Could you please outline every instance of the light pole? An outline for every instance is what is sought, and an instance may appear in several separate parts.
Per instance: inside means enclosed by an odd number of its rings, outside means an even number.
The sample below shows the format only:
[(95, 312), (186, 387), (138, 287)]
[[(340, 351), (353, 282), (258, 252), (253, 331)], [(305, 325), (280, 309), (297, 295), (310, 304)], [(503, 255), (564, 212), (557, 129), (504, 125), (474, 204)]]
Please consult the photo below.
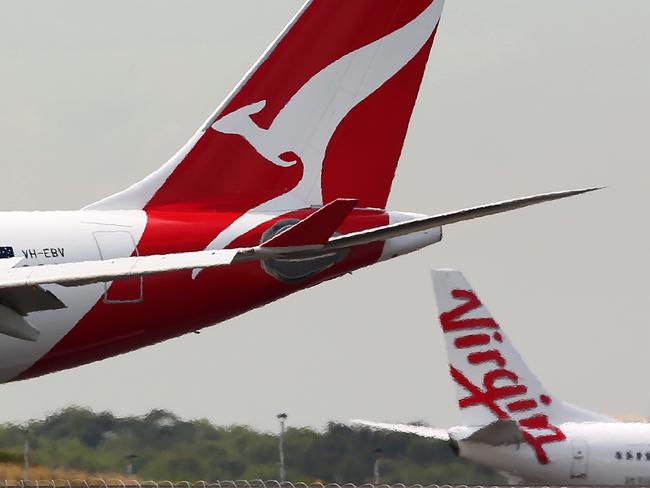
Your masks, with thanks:
[(30, 467), (29, 460), (29, 453), (30, 449), (29, 440), (29, 431), (27, 429), (24, 444), (24, 465), (23, 480), (28, 482), (29, 478), (29, 471)]
[(133, 467), (134, 463), (135, 460), (138, 456), (134, 454), (130, 454), (126, 456), (127, 461), (126, 472), (127, 477), (132, 478), (133, 476), (134, 471)]
[(375, 455), (375, 459), (373, 469), (373, 473), (374, 483), (375, 485), (379, 485), (380, 481), (380, 460), (383, 453), (383, 449), (381, 448), (377, 448), (373, 451)]
[(280, 481), (284, 483), (286, 476), (285, 469), (284, 446), (285, 422), (288, 416), (286, 413), (281, 413), (276, 416), (280, 423), (279, 449), (280, 471)]

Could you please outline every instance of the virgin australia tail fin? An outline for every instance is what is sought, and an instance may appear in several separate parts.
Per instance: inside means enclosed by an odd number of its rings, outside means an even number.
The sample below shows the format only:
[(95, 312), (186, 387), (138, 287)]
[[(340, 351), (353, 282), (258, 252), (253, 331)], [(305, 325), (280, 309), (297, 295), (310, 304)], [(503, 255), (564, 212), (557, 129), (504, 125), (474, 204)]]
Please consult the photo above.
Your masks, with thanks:
[(250, 211), (281, 211), (320, 205), (341, 197), (358, 198), (360, 207), (384, 208), (445, 0), (309, 0), (234, 90), (185, 146), (162, 168), (126, 190), (87, 207), (91, 209), (128, 209), (221, 210), (243, 213)]
[(437, 301), (440, 314), (439, 319), (444, 334), (452, 378), (456, 384), (457, 394), (463, 423), (470, 426), (485, 426), (497, 420), (514, 420), (523, 428), (540, 429), (566, 422), (614, 421), (610, 418), (562, 402), (552, 395), (535, 376), (511, 343), (501, 327), (493, 318), (460, 272), (449, 270), (435, 270), (432, 274)]

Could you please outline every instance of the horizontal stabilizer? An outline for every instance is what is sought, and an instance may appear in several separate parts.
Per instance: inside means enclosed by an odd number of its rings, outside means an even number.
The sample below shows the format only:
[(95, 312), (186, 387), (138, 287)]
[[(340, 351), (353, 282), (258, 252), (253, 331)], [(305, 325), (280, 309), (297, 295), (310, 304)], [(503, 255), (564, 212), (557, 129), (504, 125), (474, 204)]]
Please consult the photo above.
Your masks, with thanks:
[(22, 316), (25, 316), (31, 313), (48, 310), (57, 310), (66, 308), (64, 303), (50, 291), (45, 289), (41, 286), (24, 286), (18, 287), (0, 289), (0, 304), (4, 305)]
[(298, 248), (322, 247), (331, 237), (356, 206), (357, 199), (336, 199), (318, 210), (303, 220), (284, 230), (267, 241), (262, 244), (261, 247), (270, 248), (287, 248), (291, 247), (294, 252)]
[(205, 251), (160, 255), (126, 257), (102, 261), (93, 261), (24, 267), (10, 269), (0, 274), (0, 289), (32, 286), (46, 284), (58, 284), (66, 286), (77, 286), (91, 283), (111, 281), (130, 277), (207, 267), (223, 266), (231, 263), (238, 251), (234, 250), (211, 250)]
[(39, 329), (35, 327), (24, 317), (20, 315), (13, 310), (0, 304), (0, 334), (26, 341), (34, 342), (38, 340), (40, 333)]
[(8, 258), (0, 259), (0, 271), (8, 270), (13, 268), (17, 266), (23, 262), (25, 258), (19, 257), (15, 257), (11, 258)]
[(503, 446), (523, 443), (524, 439), (516, 422), (511, 420), (498, 420), (476, 431), (462, 441), (474, 442), (493, 446)]
[[(322, 255), (336, 250), (378, 242), (393, 238), (427, 231), (444, 225), (495, 214), (593, 191), (598, 188), (544, 194), (477, 207), (431, 217), (427, 217), (361, 231), (335, 237), (331, 237), (355, 207), (357, 200), (347, 199), (335, 200), (259, 246), (234, 249), (221, 249), (147, 256), (134, 256), (105, 260), (19, 267), (23, 258), (0, 259), (0, 290), (50, 284), (57, 284), (65, 286), (78, 286), (92, 283), (107, 282), (136, 276), (233, 265), (238, 263), (272, 258), (301, 259)], [(52, 305), (43, 303), (37, 306), (36, 310)], [(56, 304), (59, 309), (63, 304)]]
[(448, 430), (424, 426), (403, 424), (379, 423), (356, 419), (351, 421), (351, 424), (358, 426), (370, 428), (374, 430), (383, 430), (387, 431), (412, 434), (427, 438), (432, 438), (444, 441), (449, 441), (449, 435)]
[(362, 245), (424, 231), (442, 226), (497, 214), (538, 204), (552, 201), (583, 194), (601, 189), (601, 187), (591, 188), (542, 194), (523, 198), (510, 200), (438, 215), (394, 224), (332, 238), (325, 249), (330, 250)]

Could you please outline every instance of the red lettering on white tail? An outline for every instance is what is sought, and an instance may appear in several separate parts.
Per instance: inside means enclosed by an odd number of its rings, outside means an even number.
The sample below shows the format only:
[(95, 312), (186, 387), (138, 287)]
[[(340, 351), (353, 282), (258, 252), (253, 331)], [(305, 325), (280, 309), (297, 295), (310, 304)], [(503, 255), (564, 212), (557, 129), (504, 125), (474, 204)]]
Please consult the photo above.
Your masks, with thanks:
[[(470, 371), (462, 371), (456, 366), (450, 363), (450, 372), (453, 379), (458, 385), (468, 392), (468, 396), (459, 399), (459, 407), (463, 409), (479, 406), (487, 408), (498, 420), (516, 420), (524, 439), (533, 449), (540, 464), (546, 464), (550, 462), (544, 446), (550, 443), (563, 441), (566, 437), (560, 428), (550, 423), (549, 416), (539, 411), (552, 403), (551, 398), (545, 394), (540, 395), (538, 399), (530, 397), (528, 385), (521, 383), (519, 375), (508, 367), (507, 360), (500, 348), (504, 340), (500, 331), (490, 332), (490, 329), (499, 329), (499, 325), (490, 317), (465, 317), (470, 313), (481, 308), (482, 304), (474, 292), (470, 290), (455, 289), (450, 292), (452, 297), (463, 302), (453, 309), (442, 313), (440, 317), (440, 323), (445, 334), (468, 330), (473, 333), (453, 338), (453, 346), (456, 350), (463, 351), (469, 368), (496, 366), (482, 374), (482, 385), (474, 383), (471, 379)], [(480, 332), (476, 329), (488, 329)], [(528, 416), (521, 418), (522, 414)]]
[(452, 298), (465, 300), (465, 303), (450, 311), (440, 314), (440, 322), (444, 332), (447, 332), (466, 329), (483, 328), (490, 328), (499, 329), (498, 324), (491, 318), (460, 319), (461, 317), (472, 311), (481, 307), (481, 303), (476, 295), (472, 291), (460, 290), (452, 290)]

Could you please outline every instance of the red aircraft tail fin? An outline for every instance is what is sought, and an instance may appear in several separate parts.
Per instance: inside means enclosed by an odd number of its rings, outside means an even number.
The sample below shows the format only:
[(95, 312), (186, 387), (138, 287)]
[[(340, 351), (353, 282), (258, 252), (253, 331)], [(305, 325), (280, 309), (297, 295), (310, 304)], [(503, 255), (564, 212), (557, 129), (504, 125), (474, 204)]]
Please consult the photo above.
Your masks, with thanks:
[(94, 209), (123, 209), (220, 210), (243, 213), (250, 211), (278, 211), (317, 206), (342, 197), (352, 196), (359, 199), (359, 207), (385, 207), (413, 108), (445, 0), (310, 0), (302, 9), (231, 94), (185, 146), (162, 168), (128, 189), (87, 207)]

